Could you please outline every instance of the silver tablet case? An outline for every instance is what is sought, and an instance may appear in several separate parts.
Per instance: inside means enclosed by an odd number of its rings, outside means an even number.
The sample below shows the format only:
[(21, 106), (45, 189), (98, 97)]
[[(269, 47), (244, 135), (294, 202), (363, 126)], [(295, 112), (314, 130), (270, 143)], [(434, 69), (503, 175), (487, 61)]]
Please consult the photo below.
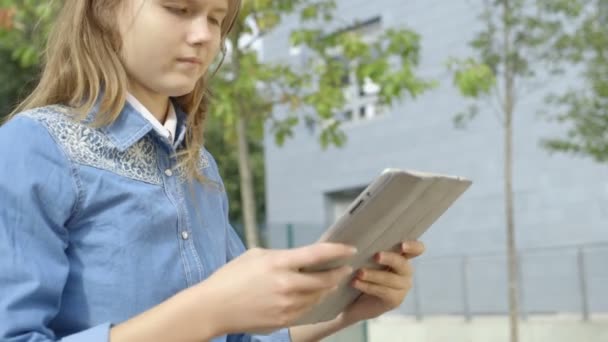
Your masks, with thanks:
[(373, 257), (378, 251), (400, 250), (400, 242), (407, 240), (416, 240), (434, 223), (471, 184), (471, 181), (460, 177), (393, 169), (387, 169), (356, 198), (343, 216), (322, 235), (319, 241), (340, 242), (358, 247), (358, 254), (348, 262), (335, 262), (302, 271), (312, 272), (350, 264), (355, 271), (341, 283), (338, 290), (327, 297), (297, 321), (297, 325), (315, 323), (334, 319), (362, 293), (349, 285), (359, 268), (381, 268), (373, 261)]

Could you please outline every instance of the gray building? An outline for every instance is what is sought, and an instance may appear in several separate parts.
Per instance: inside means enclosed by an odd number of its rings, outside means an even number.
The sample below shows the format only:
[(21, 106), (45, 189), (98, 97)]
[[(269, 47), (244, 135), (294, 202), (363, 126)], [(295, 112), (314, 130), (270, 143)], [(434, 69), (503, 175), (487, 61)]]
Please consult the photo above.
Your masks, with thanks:
[[(343, 127), (348, 136), (346, 147), (323, 150), (307, 128), (299, 126), (294, 137), (282, 147), (275, 146), (273, 137), (268, 134), (265, 145), (268, 236), (272, 247), (285, 247), (292, 241), (297, 245), (313, 242), (368, 182), (387, 167), (392, 167), (461, 175), (473, 180), (473, 185), (465, 194), (422, 238), (428, 249), (418, 273), (418, 295), (409, 297), (403, 309), (406, 314), (421, 310), (427, 313), (500, 313), (506, 310), (506, 292), (504, 264), (505, 230), (503, 191), (503, 140), (499, 122), (490, 104), (481, 107), (481, 114), (464, 130), (455, 129), (452, 120), (455, 113), (466, 108), (468, 102), (458, 95), (446, 67), (448, 57), (466, 57), (472, 53), (467, 43), (483, 25), (477, 18), (482, 1), (408, 0), (337, 0), (339, 17), (348, 23), (352, 20), (369, 21), (370, 36), (377, 28), (409, 27), (422, 36), (422, 56), (418, 75), (440, 81), (439, 87), (414, 100), (407, 98), (391, 108), (376, 108), (371, 101), (355, 99)], [(605, 166), (584, 158), (560, 154), (552, 155), (539, 146), (539, 139), (561, 135), (565, 128), (549, 123), (537, 115), (547, 92), (559, 90), (576, 83), (575, 78), (562, 78), (524, 88), (516, 112), (514, 177), (517, 242), (522, 251), (523, 307), (531, 312), (575, 311), (586, 305), (592, 311), (608, 311), (608, 302), (600, 292), (608, 283), (608, 273), (599, 265), (608, 255), (608, 249), (597, 244), (608, 240), (608, 179)], [(298, 65), (302, 52), (289, 48), (288, 37), (295, 19), (285, 21), (282, 27), (264, 40), (264, 59), (283, 60)], [(580, 288), (581, 252), (584, 258), (584, 289)], [(292, 232), (285, 228), (291, 224)]]

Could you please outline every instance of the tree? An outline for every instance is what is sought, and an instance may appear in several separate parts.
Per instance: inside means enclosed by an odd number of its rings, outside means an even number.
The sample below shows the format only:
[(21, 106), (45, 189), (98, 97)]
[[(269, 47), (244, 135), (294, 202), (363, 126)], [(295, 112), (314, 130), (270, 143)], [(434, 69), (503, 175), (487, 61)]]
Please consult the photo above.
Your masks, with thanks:
[(11, 0), (0, 0), (0, 73), (2, 80), (0, 84), (0, 123), (3, 116), (9, 113), (17, 102), (19, 98), (25, 96), (34, 85), (39, 73), (39, 52), (43, 47), (44, 41), (49, 28), (53, 10), (53, 6), (49, 3), (42, 3), (32, 0), (17, 1)]
[[(379, 101), (384, 105), (391, 105), (393, 101), (407, 94), (414, 96), (431, 87), (432, 83), (419, 78), (413, 73), (419, 57), (419, 36), (408, 29), (385, 29), (375, 42), (365, 42), (355, 28), (359, 22), (352, 22), (336, 27), (336, 19), (333, 15), (336, 5), (332, 0), (253, 0), (244, 2), (241, 14), (237, 21), (229, 42), (230, 51), (224, 66), (213, 82), (213, 89), (216, 101), (212, 109), (214, 119), (223, 121), (226, 133), (233, 138), (238, 151), (241, 197), (247, 242), (250, 247), (258, 245), (254, 194), (252, 182), (249, 145), (245, 136), (251, 130), (263, 133), (264, 124), (268, 122), (277, 144), (281, 144), (292, 135), (294, 127), (303, 122), (318, 129), (319, 141), (323, 147), (342, 146), (346, 138), (340, 127), (340, 121), (336, 116), (344, 107), (346, 100), (341, 81), (352, 71), (358, 82), (371, 81), (379, 87)], [(290, 33), (291, 44), (306, 50), (310, 56), (304, 68), (298, 68), (288, 63), (261, 61), (254, 42), (276, 29), (284, 20), (299, 20), (300, 25)], [(277, 108), (287, 108), (285, 115), (278, 115)]]
[(588, 156), (599, 162), (608, 163), (608, 0), (571, 0), (569, 1), (554, 1), (554, 5), (551, 9), (553, 17), (563, 22), (551, 43), (546, 59), (557, 67), (553, 71), (560, 74), (564, 72), (564, 64), (572, 66), (581, 71), (580, 76), (582, 84), (577, 84), (561, 94), (552, 94), (546, 98), (550, 108), (559, 111), (552, 118), (569, 126), (566, 136), (546, 139), (542, 142), (549, 150), (579, 154)]
[[(232, 222), (239, 234), (243, 234), (242, 229), (242, 221), (243, 213), (240, 198), (240, 192), (239, 171), (237, 155), (237, 149), (234, 143), (235, 140), (233, 136), (234, 132), (229, 132), (225, 130), (222, 122), (218, 120), (213, 119), (208, 121), (206, 129), (206, 147), (213, 155), (221, 167), (222, 176), (224, 180), (225, 189), (228, 197), (236, 200), (230, 201), (229, 214), (230, 222)], [(252, 170), (252, 176), (254, 187), (253, 191), (256, 205), (256, 215), (262, 223), (265, 218), (265, 192), (264, 181), (265, 173), (262, 143), (258, 132), (250, 131), (247, 138), (249, 147)]]
[(508, 297), (510, 317), (510, 334), (512, 342), (518, 341), (519, 287), (514, 206), (513, 177), (513, 120), (520, 97), (533, 80), (538, 80), (538, 71), (551, 53), (551, 48), (561, 27), (561, 21), (554, 15), (556, 7), (568, 6), (570, 0), (484, 0), (480, 18), (484, 23), (484, 27), (470, 43), (475, 53), (471, 58), (450, 60), (449, 66), (453, 73), (454, 82), (463, 96), (472, 99), (473, 103), (466, 111), (455, 116), (455, 122), (460, 128), (479, 114), (477, 103), (481, 101), (491, 102), (498, 100), (497, 116), (500, 120), (504, 147), (504, 195), (508, 279)]

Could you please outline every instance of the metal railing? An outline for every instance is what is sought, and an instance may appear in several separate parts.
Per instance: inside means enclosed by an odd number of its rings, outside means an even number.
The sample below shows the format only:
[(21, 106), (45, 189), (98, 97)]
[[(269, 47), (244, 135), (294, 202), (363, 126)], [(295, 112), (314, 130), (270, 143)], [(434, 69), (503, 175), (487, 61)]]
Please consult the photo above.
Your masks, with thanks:
[[(558, 246), (519, 250), (517, 256), (518, 264), (520, 313), (523, 320), (533, 315), (579, 315), (583, 321), (591, 320), (594, 314), (608, 314), (608, 297), (604, 294), (608, 286), (608, 266), (604, 264), (608, 259), (608, 242), (590, 244)], [(461, 316), (467, 321), (476, 316), (503, 315), (508, 314), (507, 289), (508, 284), (506, 255), (503, 250), (491, 253), (464, 255), (423, 256), (414, 261), (416, 270), (413, 289), (397, 312), (406, 315), (415, 316), (419, 321), (429, 316)], [(312, 225), (300, 225), (286, 224), (278, 238), (284, 240), (284, 246), (292, 247), (313, 242), (323, 228)]]
[[(582, 320), (589, 321), (594, 313), (608, 313), (608, 298), (605, 294), (605, 290), (608, 286), (608, 267), (604, 264), (608, 259), (608, 243), (597, 243), (580, 245), (550, 247), (519, 250), (517, 256), (518, 264), (520, 315), (524, 320), (533, 315), (579, 315)], [(507, 259), (504, 252), (476, 255), (461, 255), (421, 258), (415, 261), (416, 273), (414, 288), (400, 310), (401, 313), (415, 316), (419, 319), (431, 315), (462, 315), (467, 321), (478, 315), (503, 315), (508, 313), (507, 292), (508, 281), (507, 274)]]

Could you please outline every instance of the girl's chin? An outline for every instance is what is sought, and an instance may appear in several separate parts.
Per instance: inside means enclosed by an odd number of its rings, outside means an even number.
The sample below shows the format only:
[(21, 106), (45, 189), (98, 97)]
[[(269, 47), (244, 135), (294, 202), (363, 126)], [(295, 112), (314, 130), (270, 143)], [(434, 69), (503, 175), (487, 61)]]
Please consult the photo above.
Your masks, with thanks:
[(166, 94), (171, 97), (177, 97), (189, 94), (193, 91), (196, 85), (196, 81), (190, 80), (187, 82), (173, 82), (169, 85), (162, 86), (162, 93)]

